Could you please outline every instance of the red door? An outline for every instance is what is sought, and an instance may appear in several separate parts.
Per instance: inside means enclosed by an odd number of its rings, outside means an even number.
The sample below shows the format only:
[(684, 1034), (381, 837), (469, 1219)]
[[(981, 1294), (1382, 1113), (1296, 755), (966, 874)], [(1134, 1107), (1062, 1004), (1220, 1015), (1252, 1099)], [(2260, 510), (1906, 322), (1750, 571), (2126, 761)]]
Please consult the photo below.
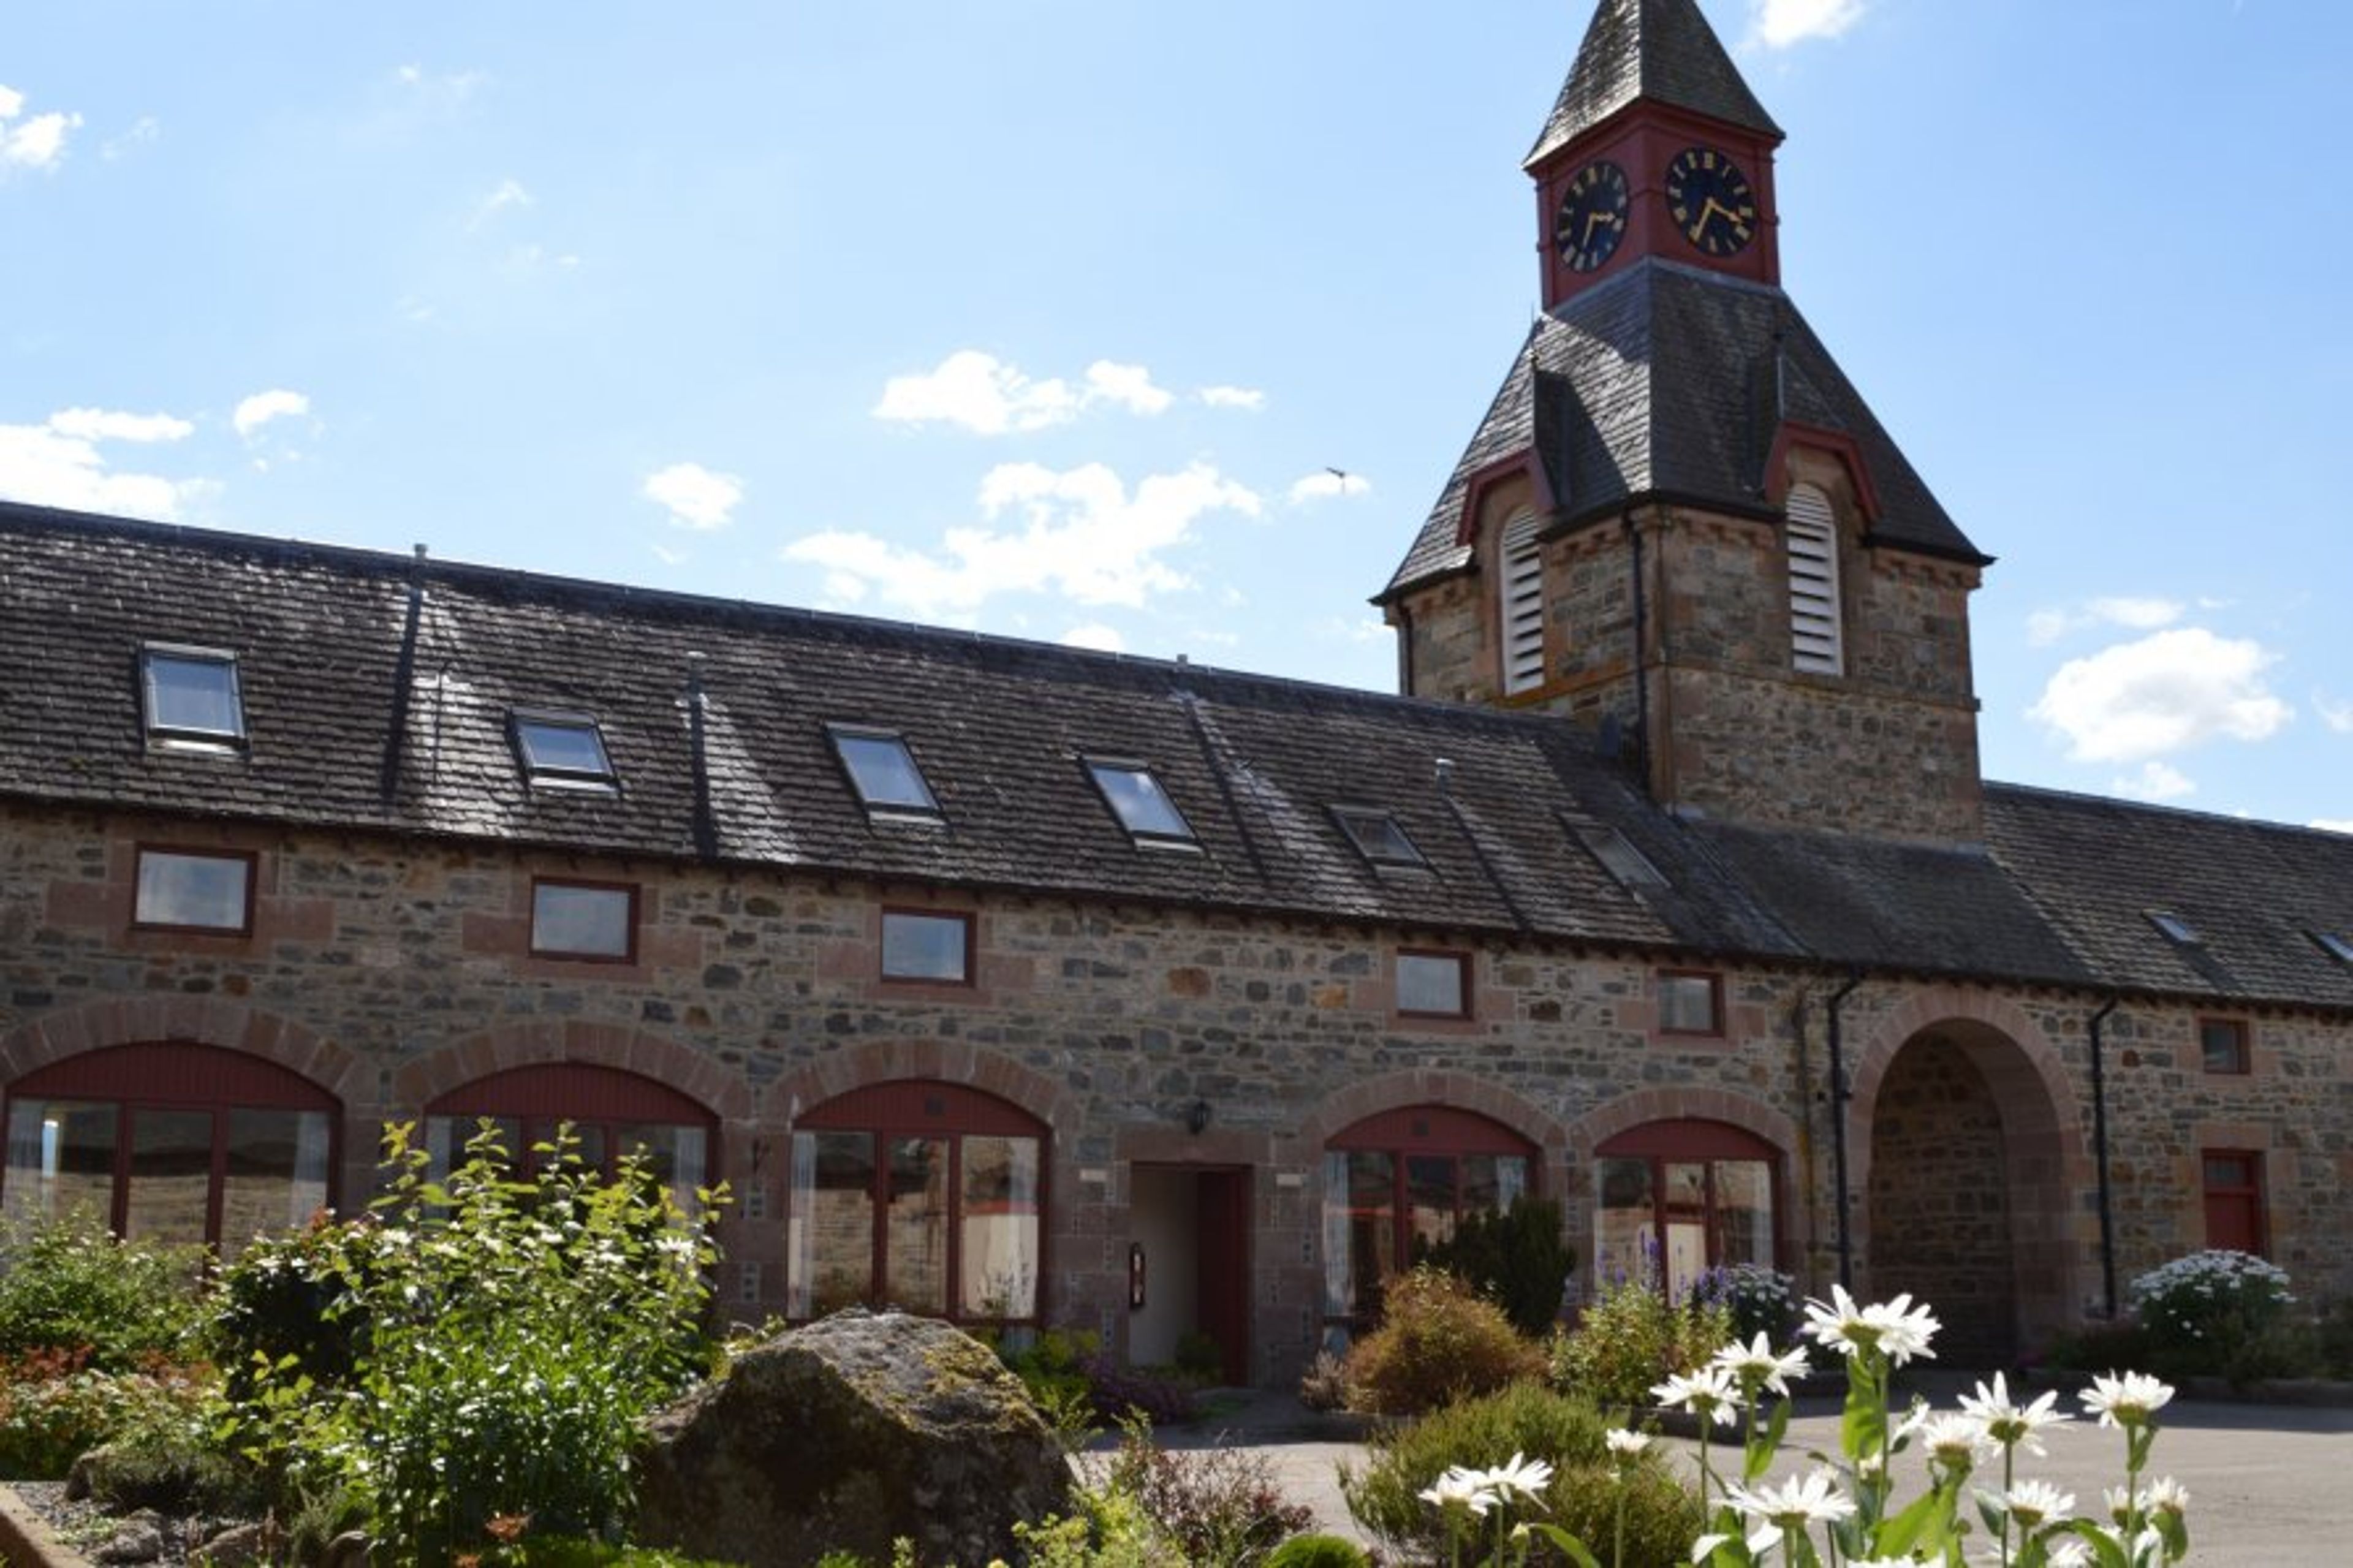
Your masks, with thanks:
[(1197, 1324), (1218, 1343), (1224, 1358), (1222, 1377), (1229, 1385), (1247, 1385), (1249, 1375), (1250, 1272), (1249, 1268), (1250, 1174), (1248, 1171), (1200, 1171), (1197, 1180)]

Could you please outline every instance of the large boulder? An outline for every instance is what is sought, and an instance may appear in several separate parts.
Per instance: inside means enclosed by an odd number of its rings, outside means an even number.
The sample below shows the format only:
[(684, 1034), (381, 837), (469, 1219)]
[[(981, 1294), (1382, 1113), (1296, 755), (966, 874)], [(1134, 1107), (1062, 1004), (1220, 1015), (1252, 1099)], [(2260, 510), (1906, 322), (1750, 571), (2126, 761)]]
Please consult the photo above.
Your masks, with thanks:
[(803, 1568), (837, 1548), (885, 1563), (894, 1538), (911, 1538), (922, 1563), (972, 1564), (1014, 1555), (1013, 1523), (1069, 1510), (1071, 1476), (1062, 1450), (1018, 1383), (987, 1348), (946, 1324), (903, 1314), (848, 1311), (780, 1335), (736, 1359), (726, 1375), (654, 1416), (641, 1451), (635, 1541), (756, 1568)]

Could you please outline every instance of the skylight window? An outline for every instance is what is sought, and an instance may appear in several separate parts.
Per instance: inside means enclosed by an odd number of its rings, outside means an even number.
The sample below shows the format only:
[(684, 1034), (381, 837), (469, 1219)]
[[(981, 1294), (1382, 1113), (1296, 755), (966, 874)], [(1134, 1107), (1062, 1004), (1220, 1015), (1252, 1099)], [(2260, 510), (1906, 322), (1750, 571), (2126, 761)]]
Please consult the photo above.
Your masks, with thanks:
[(871, 812), (937, 817), (942, 812), (903, 738), (892, 731), (832, 727), (828, 731), (841, 763), (862, 805)]
[(618, 784), (596, 721), (584, 715), (516, 710), (511, 718), (512, 738), (526, 779), (533, 786), (614, 793)]
[(2309, 933), (2316, 943), (2339, 962), (2353, 965), (2353, 940), (2336, 932), (2315, 930)]
[(1621, 884), (1630, 889), (1666, 889), (1670, 885), (1665, 876), (1616, 827), (1564, 813), (1563, 821), (1586, 849)]
[(1388, 810), (1350, 806), (1335, 806), (1332, 813), (1355, 847), (1375, 867), (1427, 869), (1426, 858)]
[(1139, 845), (1178, 847), (1194, 845), (1197, 837), (1187, 822), (1149, 769), (1143, 764), (1090, 760), (1086, 764), (1092, 779), (1116, 816)]
[(145, 731), (151, 739), (214, 746), (240, 746), (246, 738), (236, 657), (231, 653), (152, 644), (141, 650), (141, 683)]
[(2146, 915), (2154, 927), (2169, 941), (2180, 945), (2198, 945), (2200, 940), (2195, 929), (2178, 914), (2165, 910), (2148, 910)]

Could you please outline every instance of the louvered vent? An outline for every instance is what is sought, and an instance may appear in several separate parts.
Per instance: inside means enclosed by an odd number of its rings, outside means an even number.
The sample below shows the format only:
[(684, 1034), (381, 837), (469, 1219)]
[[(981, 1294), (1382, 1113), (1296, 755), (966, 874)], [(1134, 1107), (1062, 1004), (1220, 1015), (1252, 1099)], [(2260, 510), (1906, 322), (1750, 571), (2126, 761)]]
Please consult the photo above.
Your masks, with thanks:
[(1799, 485), (1791, 488), (1786, 504), (1793, 666), (1797, 670), (1837, 675), (1842, 671), (1842, 646), (1838, 573), (1837, 523), (1827, 496), (1813, 486)]
[(1504, 684), (1506, 694), (1516, 694), (1542, 685), (1545, 676), (1543, 570), (1540, 551), (1535, 539), (1538, 520), (1532, 514), (1514, 519), (1504, 531), (1502, 544), (1502, 581), (1500, 605), (1504, 657)]

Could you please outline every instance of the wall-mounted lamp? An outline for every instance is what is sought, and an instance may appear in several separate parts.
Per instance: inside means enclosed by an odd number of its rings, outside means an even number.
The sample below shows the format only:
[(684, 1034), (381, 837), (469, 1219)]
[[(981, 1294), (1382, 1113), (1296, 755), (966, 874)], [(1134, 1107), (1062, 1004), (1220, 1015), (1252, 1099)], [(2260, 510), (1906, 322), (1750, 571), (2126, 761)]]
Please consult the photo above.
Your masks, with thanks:
[(1206, 1100), (1196, 1100), (1187, 1110), (1185, 1116), (1185, 1123), (1189, 1133), (1198, 1136), (1206, 1130), (1211, 1119), (1211, 1108)]

